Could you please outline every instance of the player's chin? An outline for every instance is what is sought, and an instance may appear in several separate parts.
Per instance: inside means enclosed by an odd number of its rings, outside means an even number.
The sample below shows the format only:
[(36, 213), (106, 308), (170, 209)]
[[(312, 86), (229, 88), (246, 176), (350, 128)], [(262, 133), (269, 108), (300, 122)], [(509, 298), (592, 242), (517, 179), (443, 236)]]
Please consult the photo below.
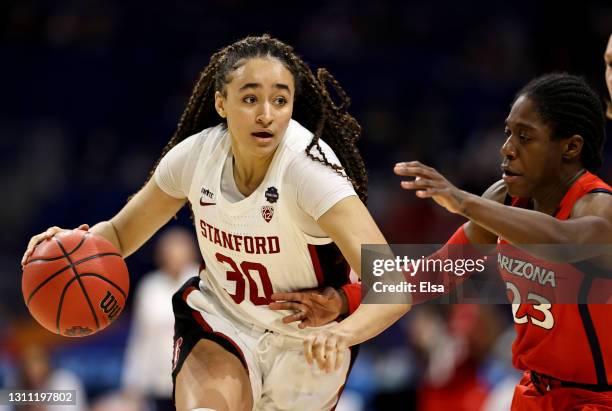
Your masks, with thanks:
[(273, 139), (268, 140), (270, 141), (261, 142), (257, 142), (251, 147), (251, 151), (255, 156), (262, 157), (266, 157), (274, 153), (278, 146), (280, 141)]
[(512, 197), (521, 197), (526, 198), (530, 197), (531, 191), (527, 184), (523, 181), (504, 181), (505, 187), (506, 185), (508, 195)]

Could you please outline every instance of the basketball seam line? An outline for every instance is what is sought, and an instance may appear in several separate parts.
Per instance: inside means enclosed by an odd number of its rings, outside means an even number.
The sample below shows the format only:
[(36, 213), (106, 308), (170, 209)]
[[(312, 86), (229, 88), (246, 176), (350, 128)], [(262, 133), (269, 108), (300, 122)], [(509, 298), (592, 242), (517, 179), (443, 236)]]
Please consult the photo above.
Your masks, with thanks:
[[(60, 301), (58, 310), (58, 314), (61, 313), (61, 309), (63, 305), (63, 301), (67, 290), (72, 283), (77, 280), (81, 277), (90, 276), (100, 277), (101, 279), (105, 280), (118, 289), (121, 294), (126, 298), (127, 298), (123, 290), (111, 281), (95, 273), (84, 273), (82, 274), (78, 274), (68, 282), (64, 288), (60, 297)], [(59, 324), (59, 316), (58, 316), (57, 320)], [(59, 333), (59, 325), (57, 326)], [(98, 328), (99, 330), (99, 325)]]
[(122, 289), (121, 287), (120, 287), (112, 281), (104, 277), (97, 273), (84, 273), (82, 274), (78, 274), (79, 279), (80, 278), (85, 277), (95, 277), (100, 279), (108, 283), (117, 289), (121, 294), (124, 298), (124, 299), (127, 298), (126, 294)]
[[(26, 303), (28, 307), (34, 295), (46, 284), (66, 270), (72, 267), (70, 264), (50, 276), (45, 280), (38, 285), (31, 293)], [(121, 257), (121, 255), (117, 253), (102, 253), (84, 258), (73, 263), (72, 265), (77, 266), (83, 263), (92, 259), (108, 256), (116, 256)], [(60, 257), (64, 259), (64, 256)]]
[(70, 279), (62, 291), (60, 298), (60, 301), (58, 306), (58, 310), (56, 318), (56, 325), (57, 333), (60, 334), (60, 330), (59, 326), (61, 314), (61, 309), (63, 305), (63, 301), (65, 296), (66, 291), (73, 282), (78, 279), (78, 276), (73, 277), (75, 278)]
[[(26, 265), (33, 262), (43, 261), (47, 262), (52, 261), (56, 261), (61, 259), (64, 258), (64, 255), (61, 256), (49, 258), (38, 258), (29, 260), (26, 264)], [(85, 240), (90, 234), (91, 233), (87, 232), (83, 236), (80, 241), (74, 249), (67, 254), (70, 255), (77, 251), (82, 245), (83, 244)]]
[[(78, 275), (78, 271), (76, 269), (73, 262), (70, 257), (66, 252), (60, 240), (54, 237), (53, 238), (58, 244), (65, 256), (68, 260), (77, 280), (80, 286), (86, 300), (89, 306), (93, 316), (96, 323), (97, 329), (96, 331), (100, 329), (99, 321), (95, 312), (93, 306), (89, 297), (85, 290), (84, 286)], [(61, 310), (58, 309), (58, 314), (57, 316), (56, 327), (59, 334), (60, 318)]]

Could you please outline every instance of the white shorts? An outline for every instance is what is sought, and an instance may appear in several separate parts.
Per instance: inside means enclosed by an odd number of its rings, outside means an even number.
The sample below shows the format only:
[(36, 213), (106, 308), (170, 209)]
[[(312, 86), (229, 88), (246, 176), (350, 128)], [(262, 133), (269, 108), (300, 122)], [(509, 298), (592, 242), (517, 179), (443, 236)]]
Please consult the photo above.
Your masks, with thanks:
[[(200, 290), (198, 277), (188, 281), (175, 295), (173, 300), (176, 319), (178, 324), (180, 311), (191, 310), (189, 317), (193, 319), (190, 327), (199, 326), (202, 330), (195, 334), (197, 339), (208, 338), (216, 342), (236, 355), (248, 370), (253, 396), (253, 410), (292, 410), (309, 411), (332, 410), (336, 405), (347, 378), (351, 360), (351, 350), (347, 349), (342, 366), (336, 371), (327, 374), (315, 365), (311, 366), (305, 361), (302, 341), (294, 337), (283, 336), (277, 333), (254, 328), (235, 320), (225, 311), (217, 297), (208, 289)], [(195, 344), (193, 334), (189, 332), (192, 342), (185, 345), (186, 352), (180, 352), (182, 359), (176, 368), (174, 376), (179, 372), (181, 363)], [(181, 336), (180, 327), (176, 327), (175, 344), (178, 339), (182, 343), (189, 337)], [(184, 307), (176, 307), (182, 303)]]

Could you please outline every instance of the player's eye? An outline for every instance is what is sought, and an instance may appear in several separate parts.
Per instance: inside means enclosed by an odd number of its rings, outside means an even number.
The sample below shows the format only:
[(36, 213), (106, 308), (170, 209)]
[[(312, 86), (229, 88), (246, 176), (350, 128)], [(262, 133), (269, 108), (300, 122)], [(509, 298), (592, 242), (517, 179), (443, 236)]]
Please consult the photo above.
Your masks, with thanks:
[(256, 102), (257, 100), (255, 96), (250, 95), (243, 98), (243, 102), (247, 103), (248, 104), (252, 104)]
[(286, 98), (281, 96), (274, 98), (274, 103), (280, 106), (283, 106), (287, 104), (288, 102)]
[(505, 128), (504, 130), (504, 134), (505, 138), (509, 138), (511, 135), (512, 134), (510, 129), (509, 128)]

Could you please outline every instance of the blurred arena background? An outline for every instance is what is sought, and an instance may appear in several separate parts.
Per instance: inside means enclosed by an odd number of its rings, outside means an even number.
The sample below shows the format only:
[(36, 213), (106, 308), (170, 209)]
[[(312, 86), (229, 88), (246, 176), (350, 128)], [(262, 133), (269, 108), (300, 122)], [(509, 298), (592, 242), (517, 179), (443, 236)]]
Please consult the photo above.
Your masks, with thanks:
[[(112, 410), (153, 410), (154, 391), (143, 401), (136, 386), (125, 385), (126, 344), (136, 321), (136, 290), (159, 262), (154, 239), (127, 260), (132, 280), (130, 303), (115, 325), (93, 337), (78, 340), (58, 339), (31, 321), (21, 296), (20, 259), (30, 236), (54, 225), (69, 228), (110, 218), (141, 185), (174, 130), (196, 76), (215, 50), (248, 34), (268, 32), (293, 46), (313, 68), (327, 67), (339, 80), (353, 100), (352, 112), (364, 127), (361, 148), (370, 174), (369, 207), (390, 243), (441, 243), (463, 221), (401, 190), (391, 168), (398, 161), (416, 159), (438, 168), (458, 186), (478, 194), (500, 177), (498, 151), (503, 139), (503, 123), (515, 92), (533, 76), (556, 69), (583, 75), (604, 96), (603, 52), (612, 28), (612, 2), (593, 2), (452, 0), (376, 1), (243, 2), (239, 0), (181, 1), (176, 2), (84, 0), (80, 1), (6, 0), (0, 3), (0, 160), (1, 208), (0, 261), (0, 387), (25, 388), (23, 380), (38, 384), (52, 373), (81, 388), (86, 400), (79, 409)], [(501, 410), (517, 377), (510, 364), (511, 316), (507, 306), (439, 306), (418, 308), (391, 329), (363, 347), (338, 409), (356, 411), (387, 410)], [(612, 149), (608, 143), (602, 178), (612, 181)], [(185, 209), (171, 225), (192, 228)]]

